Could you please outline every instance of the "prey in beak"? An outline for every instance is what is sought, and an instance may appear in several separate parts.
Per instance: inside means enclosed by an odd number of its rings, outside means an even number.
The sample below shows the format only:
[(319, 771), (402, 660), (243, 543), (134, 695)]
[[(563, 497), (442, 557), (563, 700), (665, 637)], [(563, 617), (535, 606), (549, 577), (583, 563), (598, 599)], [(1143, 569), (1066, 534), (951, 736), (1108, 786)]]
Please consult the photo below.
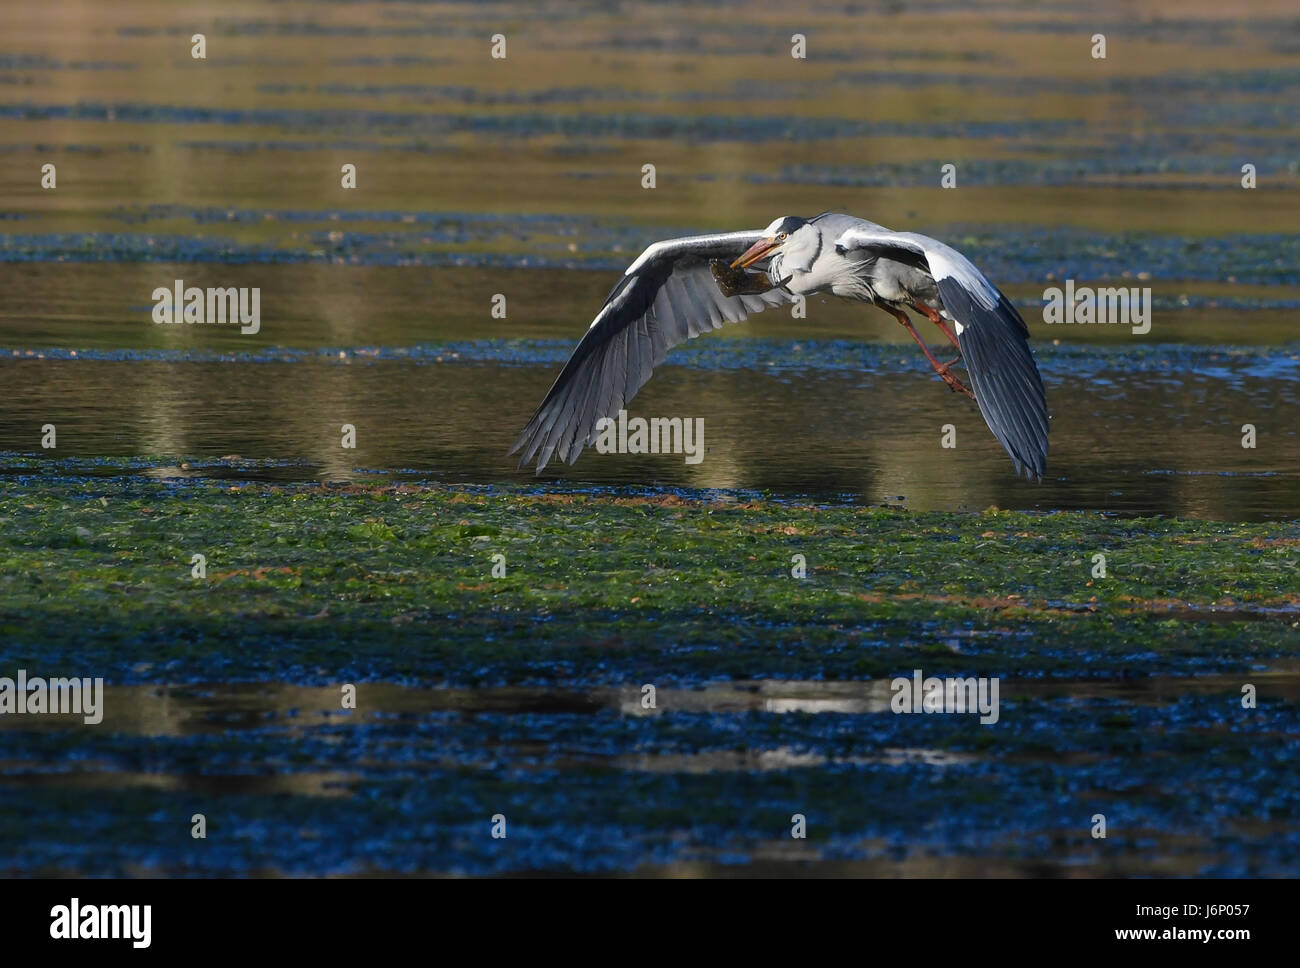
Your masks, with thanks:
[(785, 239), (771, 238), (765, 238), (758, 241), (729, 265), (732, 269), (749, 267), (763, 258), (782, 243)]

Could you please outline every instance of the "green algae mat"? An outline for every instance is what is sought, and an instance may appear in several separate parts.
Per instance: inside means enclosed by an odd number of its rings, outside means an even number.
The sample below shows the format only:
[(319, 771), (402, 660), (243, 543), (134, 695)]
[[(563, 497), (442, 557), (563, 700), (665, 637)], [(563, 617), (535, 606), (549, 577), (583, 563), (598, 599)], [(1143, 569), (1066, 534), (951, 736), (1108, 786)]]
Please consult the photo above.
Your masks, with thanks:
[[(1048, 873), (1282, 873), (1300, 857), (1300, 786), (1285, 765), (1300, 743), (1300, 526), (1115, 518), (1095, 514), (943, 513), (781, 501), (754, 495), (393, 485), (286, 485), (36, 474), (0, 482), (0, 666), (36, 675), (104, 678), (103, 721), (90, 727), (72, 715), (0, 719), (5, 796), (23, 799), (22, 833), (3, 854), (8, 872), (392, 873), (601, 872)], [(894, 715), (892, 682), (912, 675), (993, 678), (1000, 686), (1000, 715)], [(190, 837), (194, 814), (205, 815), (207, 838)], [(508, 821), (508, 838), (489, 835), (496, 816)], [(789, 834), (796, 814), (807, 824), (802, 839)]]

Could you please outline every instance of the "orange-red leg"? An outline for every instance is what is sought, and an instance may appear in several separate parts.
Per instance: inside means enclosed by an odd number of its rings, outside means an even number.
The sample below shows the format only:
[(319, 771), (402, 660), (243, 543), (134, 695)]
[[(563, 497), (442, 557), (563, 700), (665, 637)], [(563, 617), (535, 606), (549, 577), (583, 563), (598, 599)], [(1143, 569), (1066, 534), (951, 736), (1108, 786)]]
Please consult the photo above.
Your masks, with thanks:
[(959, 379), (949, 372), (949, 368), (959, 360), (953, 360), (946, 364), (940, 363), (920, 336), (915, 329), (911, 321), (902, 310), (877, 303), (880, 307), (895, 317), (901, 325), (905, 327), (922, 350), (936, 372), (954, 392), (959, 391), (964, 392), (974, 401), (974, 393)]
[(912, 302), (914, 307), (925, 315), (936, 325), (942, 330), (954, 347), (960, 349), (960, 345), (956, 336), (950, 329), (938, 310), (922, 304), (918, 302)]

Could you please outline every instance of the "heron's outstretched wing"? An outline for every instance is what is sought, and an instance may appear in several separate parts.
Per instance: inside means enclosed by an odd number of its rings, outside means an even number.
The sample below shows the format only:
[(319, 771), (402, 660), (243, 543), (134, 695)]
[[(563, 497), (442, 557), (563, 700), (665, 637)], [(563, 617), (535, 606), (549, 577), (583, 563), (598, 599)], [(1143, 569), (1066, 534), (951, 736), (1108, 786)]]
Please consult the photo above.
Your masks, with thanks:
[(692, 237), (654, 243), (632, 264), (610, 294), (542, 402), (513, 445), (510, 454), (522, 450), (521, 467), (536, 458), (539, 473), (554, 456), (571, 464), (593, 438), (600, 418), (614, 417), (646, 382), (671, 347), (691, 338), (793, 298), (779, 288), (760, 295), (723, 296), (709, 269), (709, 259), (734, 260), (763, 236), (759, 230)]
[(1043, 383), (1028, 344), (1028, 327), (1011, 302), (965, 256), (941, 242), (917, 233), (890, 232), (874, 226), (847, 229), (836, 242), (837, 251), (869, 250), (929, 273), (934, 278), (944, 309), (954, 319), (962, 357), (969, 372), (976, 401), (988, 426), (1010, 455), (1018, 473), (1041, 480), (1045, 471), (1048, 448), (1048, 423)]

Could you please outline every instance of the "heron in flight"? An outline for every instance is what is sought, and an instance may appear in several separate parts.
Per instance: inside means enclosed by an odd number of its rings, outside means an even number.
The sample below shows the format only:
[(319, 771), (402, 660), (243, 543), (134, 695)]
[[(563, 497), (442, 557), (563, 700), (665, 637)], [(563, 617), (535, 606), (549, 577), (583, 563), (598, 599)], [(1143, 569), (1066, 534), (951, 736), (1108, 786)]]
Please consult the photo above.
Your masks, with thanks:
[[(626, 270), (509, 453), (522, 452), (521, 467), (535, 460), (538, 473), (555, 457), (572, 464), (595, 436), (600, 418), (614, 417), (644, 384), (672, 346), (767, 308), (792, 302), (795, 296), (824, 293), (872, 304), (892, 315), (918, 343), (936, 372), (952, 390), (969, 395), (977, 404), (990, 430), (1008, 452), (1018, 474), (1041, 481), (1046, 468), (1048, 425), (1044, 387), (1027, 341), (1028, 327), (1010, 301), (965, 256), (941, 242), (918, 233), (895, 232), (871, 222), (844, 214), (824, 213), (811, 219), (781, 217), (762, 230), (696, 236), (655, 242)], [(935, 324), (958, 351), (958, 358), (941, 363), (914, 327), (907, 310), (917, 311)], [(950, 370), (960, 360), (969, 375), (969, 387)]]

